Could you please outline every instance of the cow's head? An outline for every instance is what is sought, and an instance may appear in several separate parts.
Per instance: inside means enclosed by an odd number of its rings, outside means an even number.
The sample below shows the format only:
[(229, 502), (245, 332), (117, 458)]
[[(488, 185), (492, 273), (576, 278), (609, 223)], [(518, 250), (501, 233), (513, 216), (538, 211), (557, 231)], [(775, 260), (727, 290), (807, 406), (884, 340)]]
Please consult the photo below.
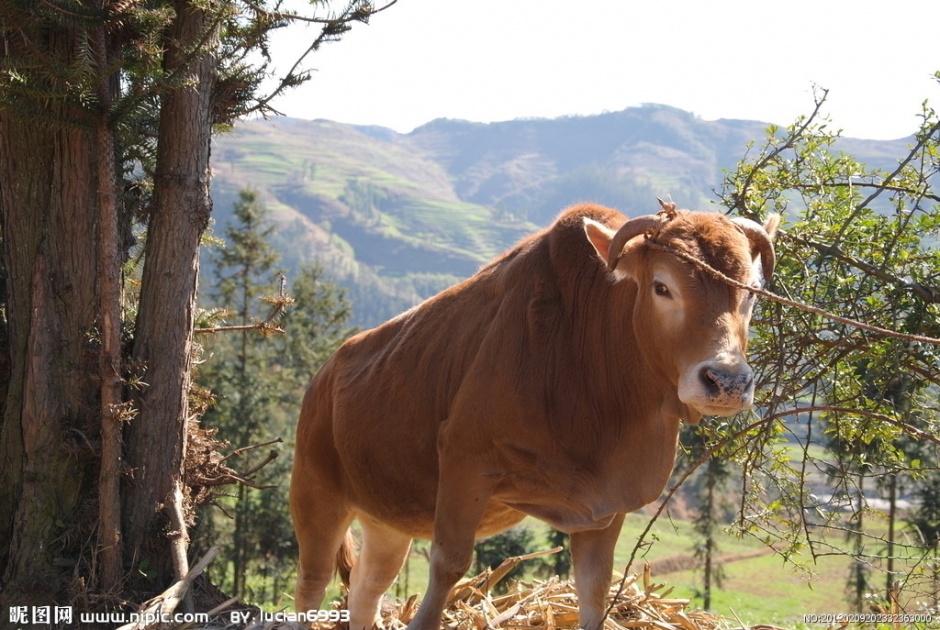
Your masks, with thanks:
[(745, 285), (757, 287), (774, 273), (775, 259), (772, 241), (779, 218), (774, 216), (762, 226), (746, 219), (729, 219), (720, 214), (677, 211), (674, 204), (663, 204), (663, 212), (630, 220), (617, 231), (587, 218), (585, 228), (588, 238), (617, 281), (630, 280), (638, 285), (632, 320), (637, 344), (646, 364), (673, 382), (679, 402), (687, 409), (682, 414), (688, 422), (696, 422), (704, 415), (729, 416), (753, 405), (754, 375), (746, 360), (749, 324), (755, 299), (754, 293), (728, 285), (697, 266), (665, 250), (683, 252)]

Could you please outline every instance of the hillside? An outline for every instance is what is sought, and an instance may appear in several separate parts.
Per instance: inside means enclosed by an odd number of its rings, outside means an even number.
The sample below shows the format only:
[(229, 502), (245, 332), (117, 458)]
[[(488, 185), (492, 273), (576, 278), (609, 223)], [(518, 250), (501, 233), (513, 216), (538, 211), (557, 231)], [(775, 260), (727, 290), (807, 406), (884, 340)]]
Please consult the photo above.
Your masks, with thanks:
[[(762, 139), (766, 124), (752, 121), (703, 121), (689, 113), (666, 106), (650, 105), (596, 116), (484, 124), (438, 119), (405, 135), (379, 127), (356, 127), (333, 122), (286, 119), (243, 122), (231, 133), (218, 136), (213, 147), (213, 192), (217, 232), (228, 222), (238, 190), (248, 187), (258, 190), (277, 225), (276, 243), (289, 273), (303, 263), (320, 262), (351, 292), (357, 326), (373, 326), (474, 272), (482, 264), (529, 233), (545, 225), (565, 206), (580, 201), (595, 201), (635, 214), (656, 210), (655, 197), (669, 197), (685, 207), (708, 208), (721, 181), (721, 170), (733, 167), (744, 154), (748, 141)], [(904, 142), (845, 141), (845, 148), (879, 164), (902, 152)]]

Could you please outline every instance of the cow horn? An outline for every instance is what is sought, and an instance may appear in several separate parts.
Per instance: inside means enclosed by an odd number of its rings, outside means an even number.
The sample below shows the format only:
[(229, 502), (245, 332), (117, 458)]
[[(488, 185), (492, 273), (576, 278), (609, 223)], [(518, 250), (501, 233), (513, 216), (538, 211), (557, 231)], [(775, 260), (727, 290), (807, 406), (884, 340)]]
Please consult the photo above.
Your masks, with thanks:
[(660, 226), (664, 222), (664, 217), (657, 215), (644, 215), (630, 220), (621, 227), (612, 238), (608, 253), (608, 270), (614, 271), (622, 255), (625, 245), (632, 239), (650, 230)]
[(769, 281), (774, 271), (776, 260), (774, 247), (771, 238), (763, 227), (759, 224), (752, 220), (740, 217), (734, 217), (730, 220), (747, 236), (752, 248), (759, 252), (765, 281)]

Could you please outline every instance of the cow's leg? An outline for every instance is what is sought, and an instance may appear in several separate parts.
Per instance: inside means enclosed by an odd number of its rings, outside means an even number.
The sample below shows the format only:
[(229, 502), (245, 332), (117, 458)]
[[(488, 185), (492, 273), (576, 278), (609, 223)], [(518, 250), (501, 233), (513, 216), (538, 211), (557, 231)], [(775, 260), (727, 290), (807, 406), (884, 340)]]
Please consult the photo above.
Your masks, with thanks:
[(606, 596), (609, 590), (612, 576), (614, 548), (619, 537), (624, 518), (624, 514), (618, 514), (607, 527), (603, 529), (582, 531), (571, 534), (571, 549), (575, 580), (575, 587), (579, 602), (579, 626), (585, 630), (599, 630), (602, 626), (602, 619), (606, 609)]
[(488, 500), (492, 492), (483, 475), (471, 473), (464, 479), (446, 473), (450, 470), (473, 470), (472, 466), (463, 467), (451, 458), (442, 457), (442, 461), (448, 461), (448, 466), (442, 470), (438, 489), (432, 545), (430, 556), (431, 564), (429, 586), (416, 616), (408, 626), (408, 630), (440, 630), (442, 613), (448, 597), (455, 584), (467, 571), (471, 564), (476, 529), (482, 518)]
[(332, 579), (336, 564), (336, 558), (353, 517), (352, 512), (345, 507), (340, 494), (325, 492), (323, 486), (316, 487), (298, 474), (296, 466), (293, 479), (301, 480), (297, 482), (292, 480), (290, 498), (292, 518), (299, 549), (298, 573), (294, 605), (296, 611), (318, 610), (322, 605), (326, 589)]
[(383, 594), (395, 580), (405, 561), (412, 541), (411, 537), (365, 516), (359, 516), (362, 529), (362, 545), (359, 557), (352, 570), (348, 604), (350, 616), (350, 630), (369, 630), (380, 617), (380, 606)]

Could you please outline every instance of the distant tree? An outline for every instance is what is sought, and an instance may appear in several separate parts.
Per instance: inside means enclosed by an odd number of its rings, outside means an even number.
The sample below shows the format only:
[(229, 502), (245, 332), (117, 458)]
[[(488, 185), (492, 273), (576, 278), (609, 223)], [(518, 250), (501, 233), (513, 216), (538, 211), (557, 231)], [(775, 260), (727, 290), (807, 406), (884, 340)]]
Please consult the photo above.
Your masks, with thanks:
[(724, 574), (718, 559), (719, 548), (716, 536), (729, 521), (728, 513), (729, 499), (726, 486), (732, 478), (733, 468), (725, 453), (718, 449), (714, 427), (701, 425), (683, 427), (680, 436), (682, 447), (676, 469), (676, 475), (682, 475), (698, 462), (705, 460), (690, 481), (692, 488), (686, 495), (693, 499), (692, 504), (697, 513), (692, 522), (696, 538), (693, 548), (693, 555), (699, 562), (702, 569), (702, 581), (701, 596), (703, 600), (702, 606), (706, 611), (711, 609), (713, 587), (720, 587)]
[[(520, 525), (477, 542), (474, 549), (473, 573), (479, 573), (489, 568), (497, 568), (506, 558), (528, 554), (535, 550), (535, 536), (531, 529), (525, 526)], [(524, 563), (512, 569), (501, 582), (495, 585), (494, 591), (498, 593), (505, 593), (509, 586), (510, 580), (520, 578), (528, 568)]]
[[(207, 357), (199, 374), (199, 383), (213, 393), (218, 402), (204, 416), (202, 425), (214, 429), (239, 455), (239, 470), (252, 471), (250, 482), (237, 485), (234, 496), (217, 500), (220, 510), (213, 514), (203, 533), (218, 538), (226, 560), (211, 571), (225, 588), (257, 603), (281, 605), (276, 599), (293, 572), (296, 551), (287, 502), (286, 481), (290, 476), (293, 430), (304, 386), (312, 374), (350, 333), (346, 323), (351, 310), (343, 292), (323, 277), (322, 269), (305, 267), (290, 286), (291, 307), (273, 321), (269, 319), (273, 307), (270, 296), (280, 293), (277, 264), (281, 258), (270, 242), (274, 227), (255, 191), (242, 190), (234, 206), (233, 223), (223, 230), (224, 247), (212, 250), (214, 281), (208, 292), (215, 307), (225, 309), (226, 323), (244, 328), (235, 332), (222, 330), (205, 341)], [(267, 447), (278, 439), (286, 446)], [(285, 334), (272, 334), (276, 325)]]
[[(265, 440), (259, 434), (269, 403), (276, 395), (278, 385), (267, 366), (274, 353), (263, 336), (245, 329), (229, 336), (223, 333), (215, 343), (207, 342), (208, 349), (216, 356), (211, 369), (206, 369), (205, 385), (222, 399), (204, 419), (205, 425), (219, 428), (221, 437), (239, 448), (248, 447)], [(213, 250), (215, 283), (210, 290), (215, 305), (231, 312), (231, 322), (243, 326), (263, 321), (272, 307), (260, 300), (276, 290), (275, 273), (279, 256), (269, 241), (273, 228), (255, 191), (242, 190), (234, 206), (233, 224), (224, 230), (225, 247)], [(251, 519), (256, 510), (255, 501), (249, 500), (246, 484), (238, 484), (233, 516), (234, 523), (230, 556), (233, 567), (232, 592), (244, 595), (250, 551)]]
[(356, 329), (348, 324), (352, 314), (352, 306), (346, 291), (329, 279), (321, 265), (308, 265), (300, 268), (290, 285), (290, 295), (295, 305), (283, 315), (282, 326), (290, 333), (277, 343), (282, 349), (281, 360), (288, 373), (295, 397), (298, 389), (304, 388), (317, 369), (337, 348), (340, 343), (355, 333)]
[(546, 557), (542, 560), (546, 569), (542, 572), (552, 576), (557, 576), (562, 579), (566, 579), (570, 576), (572, 565), (570, 550), (570, 534), (561, 531), (554, 528), (550, 528), (546, 536), (546, 541), (549, 548), (562, 547), (563, 551)]
[(916, 506), (907, 518), (909, 524), (928, 553), (924, 565), (932, 586), (931, 593), (931, 599), (934, 610), (940, 608), (940, 473), (934, 472), (926, 477), (918, 486), (915, 496)]
[(833, 463), (829, 470), (829, 476), (851, 513), (851, 519), (845, 535), (854, 561), (851, 565), (846, 585), (850, 600), (858, 611), (864, 610), (864, 605), (870, 590), (870, 569), (864, 557), (866, 553), (865, 520), (866, 502), (866, 479), (873, 474), (873, 466), (872, 457), (878, 458), (879, 452), (879, 443), (865, 443), (857, 439), (846, 440), (842, 436), (842, 416), (837, 416), (828, 423), (826, 446), (832, 455)]

